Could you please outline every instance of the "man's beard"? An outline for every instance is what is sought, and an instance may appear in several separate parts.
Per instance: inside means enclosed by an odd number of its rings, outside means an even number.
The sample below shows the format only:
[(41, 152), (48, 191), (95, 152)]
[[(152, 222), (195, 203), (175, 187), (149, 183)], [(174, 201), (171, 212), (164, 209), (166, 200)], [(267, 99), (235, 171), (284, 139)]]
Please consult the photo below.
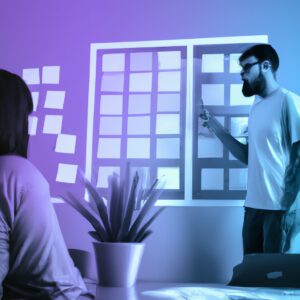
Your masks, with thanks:
[(250, 97), (254, 95), (262, 95), (264, 90), (265, 90), (266, 85), (266, 81), (260, 70), (259, 76), (258, 74), (257, 78), (252, 82), (251, 86), (248, 81), (245, 80), (243, 84), (242, 91), (243, 95), (246, 97)]

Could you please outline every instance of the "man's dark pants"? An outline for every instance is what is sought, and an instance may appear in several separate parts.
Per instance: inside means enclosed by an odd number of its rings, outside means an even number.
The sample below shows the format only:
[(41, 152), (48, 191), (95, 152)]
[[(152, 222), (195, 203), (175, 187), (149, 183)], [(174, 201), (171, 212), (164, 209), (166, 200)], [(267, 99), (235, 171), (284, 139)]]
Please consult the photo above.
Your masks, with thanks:
[(243, 239), (244, 255), (254, 253), (282, 253), (288, 250), (290, 245), (290, 241), (291, 229), (293, 225), (295, 217), (295, 212), (288, 212), (281, 210), (264, 210), (245, 207), (245, 211), (243, 229), (242, 233)]

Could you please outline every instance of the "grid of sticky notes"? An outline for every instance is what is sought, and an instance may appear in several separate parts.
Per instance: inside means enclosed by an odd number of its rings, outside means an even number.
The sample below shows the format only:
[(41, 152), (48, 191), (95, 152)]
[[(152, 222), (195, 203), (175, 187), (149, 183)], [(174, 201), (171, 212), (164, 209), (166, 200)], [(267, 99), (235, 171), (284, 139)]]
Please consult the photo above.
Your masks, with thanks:
[[(60, 89), (60, 66), (44, 66), (40, 68), (27, 68), (23, 69), (22, 77), (29, 87), (31, 91), (33, 103), (33, 111), (29, 118), (29, 133), (32, 138), (37, 138), (39, 134), (55, 136), (56, 140), (54, 152), (71, 155), (75, 156), (77, 135), (62, 132), (62, 128), (64, 115), (64, 111), (66, 92)], [(76, 180), (78, 165), (76, 164), (64, 163), (62, 162), (55, 166), (57, 168), (55, 182), (68, 183), (74, 184)]]
[[(239, 64), (239, 53), (210, 53), (201, 55), (200, 73), (207, 79), (200, 81), (201, 87), (201, 93), (200, 95), (203, 100), (205, 105), (209, 106), (211, 112), (222, 107), (226, 107), (227, 111), (234, 107), (236, 115), (236, 110), (240, 107), (250, 106), (255, 98), (251, 97), (245, 97), (242, 93), (242, 84), (236, 80), (237, 76), (233, 74), (239, 75), (241, 68)], [(245, 191), (247, 187), (247, 168), (235, 167), (234, 163), (237, 163), (237, 159), (230, 153), (228, 153), (219, 139), (207, 128), (202, 126), (202, 120), (198, 118), (197, 158), (211, 162), (201, 168), (199, 176), (200, 182), (197, 182), (200, 191)], [(224, 127), (229, 127), (229, 133), (239, 141), (245, 144), (247, 141), (248, 133), (247, 129), (248, 117), (231, 115), (228, 113), (223, 116), (217, 115), (216, 120)], [(232, 165), (224, 163), (228, 158)]]
[(114, 172), (121, 173), (125, 161), (131, 161), (140, 168), (148, 168), (152, 178), (164, 176), (167, 181), (166, 190), (179, 190), (184, 185), (180, 180), (181, 169), (183, 165), (180, 149), (183, 142), (181, 126), (183, 112), (181, 108), (182, 99), (182, 70), (181, 51), (176, 50), (160, 51), (156, 48), (145, 51), (129, 51), (118, 53), (105, 53), (101, 54), (99, 69), (100, 84), (99, 88), (99, 111), (95, 112), (96, 128), (96, 141), (97, 147), (95, 151), (99, 165), (97, 184), (99, 188), (107, 188), (107, 177)]

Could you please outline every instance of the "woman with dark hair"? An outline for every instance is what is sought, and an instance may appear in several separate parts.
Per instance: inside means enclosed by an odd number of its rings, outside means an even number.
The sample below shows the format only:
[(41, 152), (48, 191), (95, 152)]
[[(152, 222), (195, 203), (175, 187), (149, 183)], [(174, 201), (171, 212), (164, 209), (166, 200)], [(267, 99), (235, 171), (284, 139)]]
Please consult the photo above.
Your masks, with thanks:
[(18, 76), (4, 70), (0, 70), (0, 299), (86, 299), (91, 297), (87, 290), (79, 272), (75, 267), (70, 257), (63, 238), (53, 206), (50, 200), (49, 186), (47, 181), (37, 169), (27, 160), (28, 132), (28, 115), (32, 112), (33, 108), (31, 93), (23, 80)]

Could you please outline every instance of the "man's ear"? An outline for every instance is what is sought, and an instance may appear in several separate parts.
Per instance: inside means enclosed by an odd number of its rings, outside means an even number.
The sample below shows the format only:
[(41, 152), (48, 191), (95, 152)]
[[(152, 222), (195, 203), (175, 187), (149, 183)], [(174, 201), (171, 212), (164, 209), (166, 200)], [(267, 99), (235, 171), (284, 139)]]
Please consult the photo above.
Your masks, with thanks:
[(264, 71), (265, 70), (266, 71), (271, 68), (271, 64), (269, 60), (265, 60), (262, 65)]

